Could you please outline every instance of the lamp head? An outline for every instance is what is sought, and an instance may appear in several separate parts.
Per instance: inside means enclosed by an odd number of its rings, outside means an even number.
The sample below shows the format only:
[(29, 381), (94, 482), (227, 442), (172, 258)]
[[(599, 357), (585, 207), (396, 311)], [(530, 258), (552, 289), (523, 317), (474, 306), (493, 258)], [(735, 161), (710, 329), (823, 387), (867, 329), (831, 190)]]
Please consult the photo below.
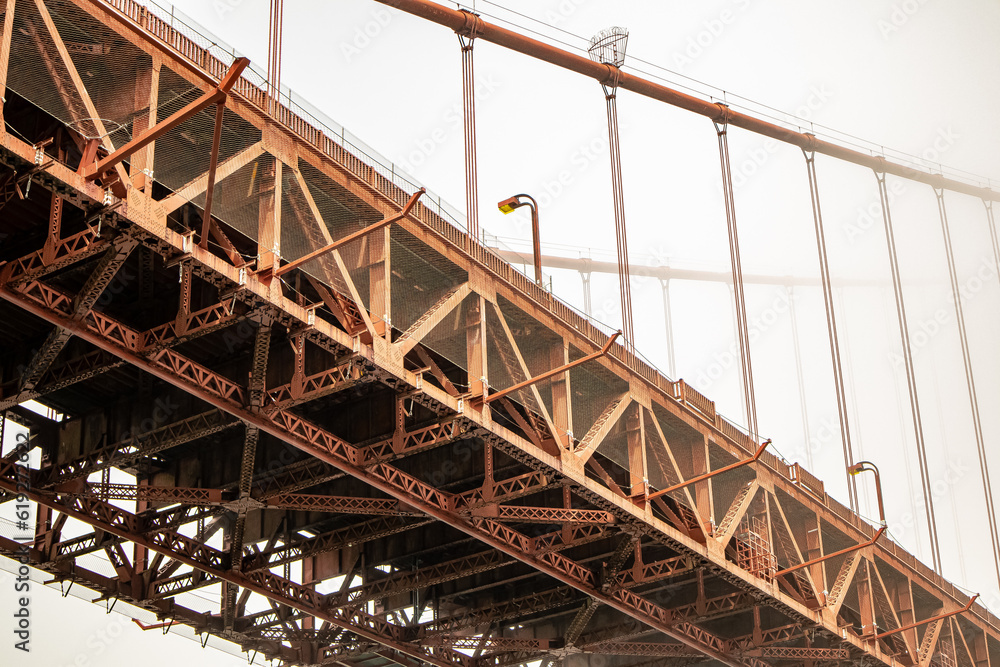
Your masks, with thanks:
[(860, 462), (848, 467), (848, 473), (853, 476), (859, 474), (865, 470), (864, 466), (865, 464), (864, 462)]
[(516, 196), (502, 201), (497, 204), (500, 211), (505, 214), (509, 214), (521, 206), (526, 205), (522, 202)]

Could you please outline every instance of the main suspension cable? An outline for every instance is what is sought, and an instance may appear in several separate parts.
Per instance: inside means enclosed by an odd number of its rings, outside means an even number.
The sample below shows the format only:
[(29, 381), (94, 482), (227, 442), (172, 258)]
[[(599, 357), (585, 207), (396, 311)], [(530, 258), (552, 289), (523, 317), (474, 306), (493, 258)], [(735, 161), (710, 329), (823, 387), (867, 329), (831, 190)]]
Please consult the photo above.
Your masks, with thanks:
[(964, 365), (965, 372), (982, 479), (990, 533), (994, 556), (994, 563), (998, 583), (1000, 583), (1000, 540), (998, 536), (996, 517), (980, 415), (962, 302), (962, 297), (955, 264), (954, 253), (952, 245), (943, 189), (935, 188), (940, 219), (946, 252)]
[[(854, 464), (854, 458), (847, 413), (843, 373), (838, 339), (828, 258), (820, 204), (815, 165), (815, 152), (803, 150), (807, 168), (819, 259), (821, 278), (830, 344), (834, 379), (845, 466), (845, 470)], [(857, 487), (855, 477), (847, 472), (847, 483), (851, 509), (856, 512), (859, 510)]]
[(934, 571), (941, 572), (941, 559), (933, 497), (928, 464), (911, 344), (895, 241), (885, 172), (875, 171), (883, 216), (898, 324), (899, 328), (912, 419), (927, 523)]
[(723, 191), (726, 213), (732, 271), (733, 289), (737, 326), (737, 334), (741, 358), (743, 392), (746, 409), (747, 423), (751, 438), (756, 440), (759, 435), (753, 385), (753, 379), (742, 269), (740, 255), (728, 140), (728, 108), (720, 104), (725, 117), (721, 124), (713, 121), (717, 135), (722, 173)]

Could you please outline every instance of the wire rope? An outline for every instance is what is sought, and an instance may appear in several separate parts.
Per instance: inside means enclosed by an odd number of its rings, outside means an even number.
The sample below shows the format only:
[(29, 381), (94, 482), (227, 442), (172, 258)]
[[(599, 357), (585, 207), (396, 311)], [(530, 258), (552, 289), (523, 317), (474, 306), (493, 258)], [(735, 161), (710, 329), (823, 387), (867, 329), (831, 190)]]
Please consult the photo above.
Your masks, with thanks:
[(714, 122), (718, 141), (730, 253), (733, 283), (733, 290), (737, 327), (737, 337), (740, 350), (742, 374), (741, 383), (746, 412), (747, 423), (751, 438), (756, 440), (759, 435), (754, 392), (748, 327), (742, 269), (741, 263), (728, 140), (728, 108), (720, 104), (726, 119), (722, 123)]
[(979, 408), (962, 302), (962, 296), (959, 285), (943, 189), (935, 188), (939, 214), (947, 259), (963, 359), (967, 387), (972, 415), (987, 513), (989, 530), (994, 556), (994, 564), (998, 583), (1000, 583), (1000, 540), (998, 534), (996, 516)]
[(837, 329), (827, 250), (820, 203), (815, 165), (815, 153), (803, 150), (807, 168), (819, 260), (821, 279), (833, 367), (834, 380), (847, 482), (851, 508), (855, 513), (859, 510), (856, 478), (846, 470), (854, 464), (854, 457), (846, 405), (843, 373)]

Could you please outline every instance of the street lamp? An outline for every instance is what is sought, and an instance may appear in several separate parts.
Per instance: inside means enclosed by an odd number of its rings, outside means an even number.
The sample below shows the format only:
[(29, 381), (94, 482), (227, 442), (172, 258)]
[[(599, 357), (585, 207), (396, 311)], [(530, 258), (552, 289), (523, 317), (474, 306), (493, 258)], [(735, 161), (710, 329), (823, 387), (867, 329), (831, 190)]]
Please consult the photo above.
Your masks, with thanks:
[(874, 472), (875, 480), (881, 526), (887, 526), (885, 517), (882, 493), (878, 468), (873, 463), (866, 461), (862, 461), (853, 465), (848, 468), (848, 473), (853, 476), (857, 475), (865, 471), (869, 471)]
[[(528, 205), (531, 210), (534, 266), (535, 274), (535, 280), (538, 285), (542, 284), (540, 240), (537, 205), (536, 201), (530, 195), (524, 194), (519, 194), (498, 203), (498, 208), (502, 213), (507, 214), (522, 206)], [(522, 197), (528, 201), (521, 201)]]
[[(867, 547), (873, 546), (887, 530), (887, 526), (884, 513), (879, 473), (875, 465), (867, 461), (862, 461), (847, 468), (849, 474), (853, 476), (865, 471), (870, 471), (874, 473), (875, 477), (881, 526), (869, 541), (850, 547), (786, 568), (775, 573), (775, 578), (785, 575), (797, 570), (814, 565), (838, 556), (854, 552)], [(900, 631), (896, 629), (887, 634), (891, 634)], [(914, 626), (907, 626), (907, 629)]]

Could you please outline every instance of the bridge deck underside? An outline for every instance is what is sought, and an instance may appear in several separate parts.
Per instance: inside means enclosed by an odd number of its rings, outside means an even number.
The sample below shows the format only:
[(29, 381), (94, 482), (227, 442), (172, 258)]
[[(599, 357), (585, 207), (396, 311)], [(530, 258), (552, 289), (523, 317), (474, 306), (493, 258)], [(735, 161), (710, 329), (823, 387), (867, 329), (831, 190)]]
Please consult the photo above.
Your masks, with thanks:
[[(558, 658), (569, 665), (687, 664), (698, 661), (745, 665), (845, 662), (867, 656), (885, 665), (1000, 665), (997, 620), (982, 609), (877, 639), (873, 635), (962, 608), (966, 597), (888, 540), (778, 577), (775, 572), (871, 540), (875, 531), (825, 494), (820, 480), (767, 454), (756, 463), (649, 499), (649, 494), (746, 458), (756, 446), (690, 386), (667, 380), (621, 348), (484, 406), (482, 397), (589, 355), (608, 338), (421, 203), (401, 219), (279, 276), (273, 270), (399, 212), (414, 191), (284, 108), (270, 115), (260, 81), (242, 78), (224, 104), (214, 186), (209, 183), (216, 108), (196, 112), (98, 178), (84, 178), (86, 168), (212, 89), (228, 64), (129, 1), (12, 0), (3, 15), (6, 92), (0, 154), (0, 409), (29, 427), (43, 463), (31, 476), (29, 495), (39, 506), (30, 560), (41, 569), (293, 665), (503, 665)], [(3, 501), (12, 499), (20, 471), (8, 458), (0, 464)], [(58, 424), (19, 407), (31, 398), (66, 415)], [(199, 244), (207, 193), (213, 197), (210, 240)], [(0, 552), (14, 556), (19, 545), (0, 536)], [(208, 597), (217, 604), (208, 616), (192, 609)]]

